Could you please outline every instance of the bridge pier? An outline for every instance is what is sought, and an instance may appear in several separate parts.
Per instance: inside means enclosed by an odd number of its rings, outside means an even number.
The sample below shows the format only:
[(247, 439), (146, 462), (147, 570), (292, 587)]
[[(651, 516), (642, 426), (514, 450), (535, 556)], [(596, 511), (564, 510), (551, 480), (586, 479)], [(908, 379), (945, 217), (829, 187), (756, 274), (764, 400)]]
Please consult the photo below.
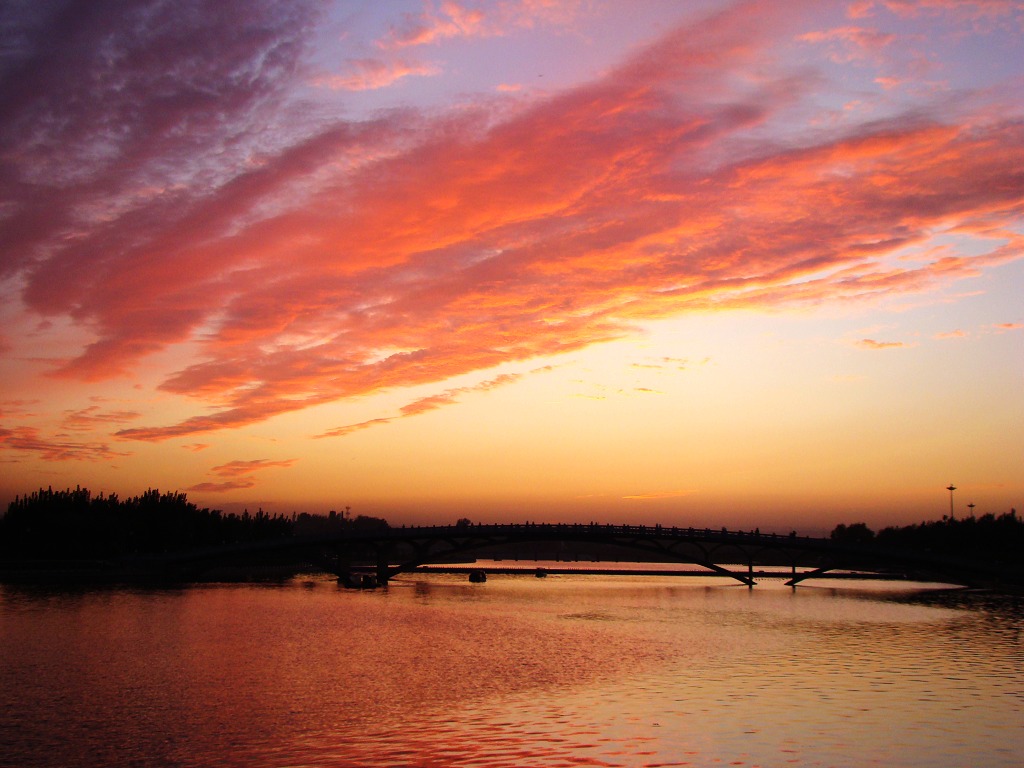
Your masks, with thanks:
[(387, 586), (390, 574), (389, 561), (390, 547), (378, 546), (376, 552), (376, 572), (377, 582), (379, 586)]
[(835, 566), (827, 565), (812, 570), (803, 572), (798, 577), (796, 574), (795, 565), (793, 569), (794, 576), (788, 581), (785, 584), (794, 588), (801, 582), (809, 578), (813, 578), (822, 574), (833, 570)]

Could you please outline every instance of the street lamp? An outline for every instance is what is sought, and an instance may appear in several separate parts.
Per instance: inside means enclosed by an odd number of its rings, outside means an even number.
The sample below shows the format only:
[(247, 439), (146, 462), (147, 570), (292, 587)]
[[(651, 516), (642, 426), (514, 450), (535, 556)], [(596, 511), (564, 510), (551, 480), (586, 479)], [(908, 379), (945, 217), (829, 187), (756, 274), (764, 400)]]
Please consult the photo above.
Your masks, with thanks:
[(976, 505), (972, 502), (967, 504), (967, 506), (969, 510), (969, 515), (972, 519), (973, 517), (973, 509), (974, 509)]
[(953, 499), (953, 493), (957, 488), (951, 484), (946, 488), (950, 493), (950, 518), (953, 519), (955, 518), (954, 512)]

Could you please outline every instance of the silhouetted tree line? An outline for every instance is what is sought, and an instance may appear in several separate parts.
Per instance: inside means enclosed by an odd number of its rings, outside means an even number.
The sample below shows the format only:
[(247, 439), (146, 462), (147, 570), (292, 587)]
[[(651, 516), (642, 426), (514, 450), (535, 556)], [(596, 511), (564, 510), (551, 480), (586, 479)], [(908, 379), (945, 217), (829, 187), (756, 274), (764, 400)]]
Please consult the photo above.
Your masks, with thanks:
[(857, 544), (873, 544), (904, 549), (914, 549), (961, 556), (1002, 560), (1019, 559), (1024, 553), (1024, 521), (1017, 517), (1016, 509), (999, 516), (988, 514), (977, 517), (954, 518), (945, 517), (941, 520), (900, 527), (887, 527), (876, 533), (863, 523), (839, 524), (831, 533), (831, 539), (838, 542)]
[(99, 559), (131, 554), (166, 552), (181, 549), (284, 537), (292, 534), (292, 520), (279, 515), (269, 515), (260, 509), (254, 516), (248, 512), (225, 514), (219, 510), (201, 509), (187, 500), (185, 493), (162, 493), (152, 488), (141, 495), (121, 500), (116, 494), (94, 496), (86, 489), (55, 491), (50, 488), (14, 499), (0, 523), (0, 552), (4, 557), (47, 559)]
[(306, 536), (325, 535), (350, 530), (384, 530), (390, 527), (386, 520), (362, 514), (352, 517), (348, 507), (342, 514), (332, 509), (327, 516), (301, 513), (294, 517), (293, 531), (296, 536)]

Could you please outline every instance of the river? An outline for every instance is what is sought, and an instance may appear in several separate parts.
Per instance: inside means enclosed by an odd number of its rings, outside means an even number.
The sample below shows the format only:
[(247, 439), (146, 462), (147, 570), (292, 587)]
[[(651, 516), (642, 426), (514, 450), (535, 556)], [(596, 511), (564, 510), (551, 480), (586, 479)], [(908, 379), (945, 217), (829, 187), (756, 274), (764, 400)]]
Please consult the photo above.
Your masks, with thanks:
[(615, 576), (491, 576), (485, 584), (469, 584), (464, 576), (431, 574), (399, 578), (385, 590), (350, 591), (323, 576), (268, 584), (201, 585), (178, 589), (0, 587), (0, 765), (9, 768), (96, 766), (245, 766), (249, 768), (399, 766), (540, 766), (1021, 766), (1024, 762), (1024, 606), (1019, 598), (923, 585), (865, 582), (810, 582), (794, 590), (769, 580), (752, 589), (710, 578)]

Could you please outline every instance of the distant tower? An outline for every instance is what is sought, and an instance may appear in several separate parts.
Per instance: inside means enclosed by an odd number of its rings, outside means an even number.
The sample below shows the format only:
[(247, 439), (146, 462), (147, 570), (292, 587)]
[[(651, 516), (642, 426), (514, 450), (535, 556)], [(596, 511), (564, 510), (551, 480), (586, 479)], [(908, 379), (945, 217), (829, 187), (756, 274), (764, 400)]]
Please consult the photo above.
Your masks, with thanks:
[(953, 493), (956, 489), (955, 485), (950, 484), (946, 489), (950, 492), (950, 520), (955, 518), (954, 512)]
[(972, 519), (973, 517), (973, 509), (974, 509), (976, 505), (972, 502), (967, 504), (967, 506), (969, 510), (969, 515)]

